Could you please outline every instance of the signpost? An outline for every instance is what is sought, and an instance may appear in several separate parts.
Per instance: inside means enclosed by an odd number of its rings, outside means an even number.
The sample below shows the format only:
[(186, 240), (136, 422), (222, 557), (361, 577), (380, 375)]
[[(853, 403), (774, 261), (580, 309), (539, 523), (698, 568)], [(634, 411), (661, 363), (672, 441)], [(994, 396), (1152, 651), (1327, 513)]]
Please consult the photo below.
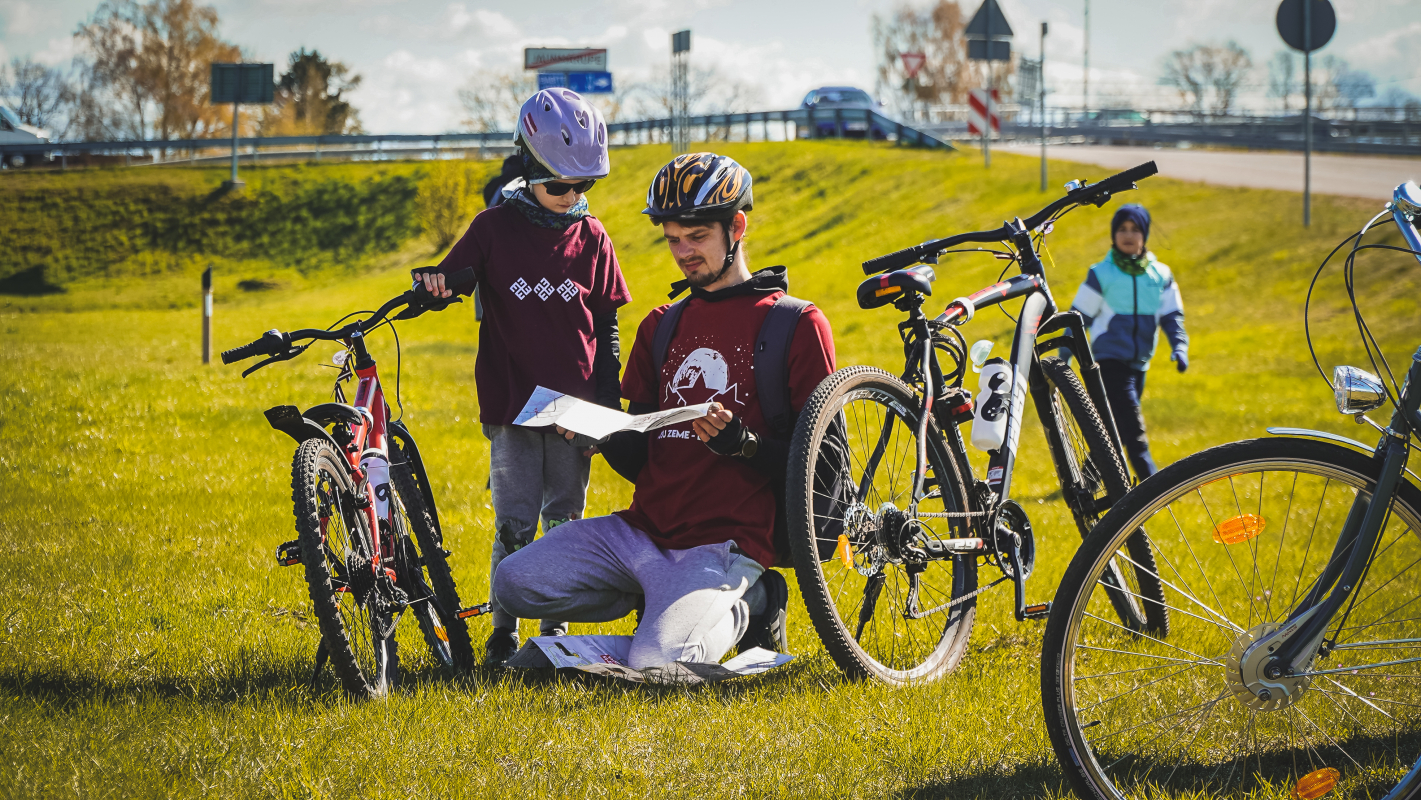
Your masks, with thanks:
[[(1000, 128), (995, 115), (996, 91), (992, 61), (1010, 61), (1010, 40), (1014, 34), (996, 0), (984, 0), (964, 31), (968, 44), (968, 56), (970, 60), (979, 60), (987, 62), (991, 125), (984, 124), (981, 129), (984, 164), (990, 168), (990, 144), (991, 132)], [(988, 117), (988, 104), (984, 99), (989, 95), (983, 94), (983, 116)], [(969, 121), (969, 132), (973, 128)], [(974, 99), (979, 93), (973, 92)]]
[(233, 103), (232, 132), (232, 156), (230, 180), (223, 184), (223, 189), (236, 189), (243, 185), (238, 176), (239, 105), (243, 103), (252, 104), (268, 104), (274, 102), (274, 65), (267, 63), (212, 63), (211, 68), (211, 80), (210, 99), (212, 103)]
[(212, 344), (211, 330), (213, 306), (212, 267), (210, 263), (202, 275), (202, 292), (203, 296), (202, 311), (202, 364), (209, 364), (211, 360)]
[(1280, 35), (1287, 45), (1305, 53), (1305, 108), (1303, 117), (1305, 152), (1303, 207), (1303, 227), (1310, 227), (1310, 165), (1313, 136), (1313, 121), (1311, 117), (1311, 78), (1310, 74), (1311, 52), (1324, 46), (1332, 37), (1336, 29), (1336, 14), (1329, 0), (1283, 0), (1277, 11), (1276, 24)]
[(1040, 26), (1041, 36), (1039, 67), (1039, 80), (1038, 84), (1040, 103), (1041, 150), (1040, 191), (1045, 192), (1047, 188), (1047, 128), (1045, 102), (1046, 96), (1044, 65), (1044, 50), (1045, 40), (1048, 33), (1048, 25), (1047, 21), (1042, 21)]
[(607, 48), (525, 48), (525, 69), (541, 72), (574, 72), (607, 71)]

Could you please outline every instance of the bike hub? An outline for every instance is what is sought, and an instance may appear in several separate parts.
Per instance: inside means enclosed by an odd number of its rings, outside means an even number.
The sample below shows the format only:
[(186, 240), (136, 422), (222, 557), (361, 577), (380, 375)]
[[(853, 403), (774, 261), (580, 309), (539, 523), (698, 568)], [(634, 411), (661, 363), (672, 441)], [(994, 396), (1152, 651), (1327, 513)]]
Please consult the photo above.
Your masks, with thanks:
[(1228, 687), (1242, 704), (1249, 708), (1261, 711), (1277, 711), (1296, 703), (1308, 690), (1311, 680), (1310, 676), (1288, 674), (1281, 665), (1267, 653), (1250, 651), (1251, 647), (1280, 628), (1281, 623), (1261, 623), (1238, 636), (1225, 662), (1225, 671)]

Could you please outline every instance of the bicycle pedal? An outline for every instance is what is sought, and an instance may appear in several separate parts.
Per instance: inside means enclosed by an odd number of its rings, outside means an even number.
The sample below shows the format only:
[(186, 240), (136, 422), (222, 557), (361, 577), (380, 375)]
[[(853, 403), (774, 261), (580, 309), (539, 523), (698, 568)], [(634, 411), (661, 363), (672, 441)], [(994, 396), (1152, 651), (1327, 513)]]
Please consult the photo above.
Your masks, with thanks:
[(463, 609), (457, 612), (456, 616), (461, 619), (467, 619), (488, 614), (492, 612), (491, 602), (486, 602), (467, 608)]
[(1023, 619), (1031, 619), (1044, 618), (1048, 616), (1052, 608), (1052, 604), (1049, 600), (1048, 602), (1026, 606), (1023, 611)]
[(288, 566), (297, 565), (302, 563), (301, 555), (299, 545), (299, 540), (292, 540), (279, 545), (276, 550), (276, 560), (280, 566)]

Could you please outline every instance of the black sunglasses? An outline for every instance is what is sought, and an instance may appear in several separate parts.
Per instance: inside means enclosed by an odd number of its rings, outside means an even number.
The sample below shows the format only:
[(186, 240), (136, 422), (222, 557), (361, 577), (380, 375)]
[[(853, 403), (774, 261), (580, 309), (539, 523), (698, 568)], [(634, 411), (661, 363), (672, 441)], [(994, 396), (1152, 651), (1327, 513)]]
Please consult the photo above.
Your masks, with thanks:
[(548, 195), (561, 197), (571, 191), (580, 194), (584, 193), (591, 189), (595, 184), (597, 180), (593, 179), (571, 184), (554, 181), (550, 181), (542, 184)]

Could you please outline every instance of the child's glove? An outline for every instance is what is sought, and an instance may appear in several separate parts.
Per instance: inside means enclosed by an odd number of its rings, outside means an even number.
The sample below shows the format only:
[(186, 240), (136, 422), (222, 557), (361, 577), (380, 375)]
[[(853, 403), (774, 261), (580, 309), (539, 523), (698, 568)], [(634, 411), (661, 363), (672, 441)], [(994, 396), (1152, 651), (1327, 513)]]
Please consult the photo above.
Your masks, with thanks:
[(1176, 362), (1178, 372), (1183, 373), (1188, 369), (1188, 361), (1187, 352), (1183, 350), (1175, 350), (1171, 356), (1171, 360)]

